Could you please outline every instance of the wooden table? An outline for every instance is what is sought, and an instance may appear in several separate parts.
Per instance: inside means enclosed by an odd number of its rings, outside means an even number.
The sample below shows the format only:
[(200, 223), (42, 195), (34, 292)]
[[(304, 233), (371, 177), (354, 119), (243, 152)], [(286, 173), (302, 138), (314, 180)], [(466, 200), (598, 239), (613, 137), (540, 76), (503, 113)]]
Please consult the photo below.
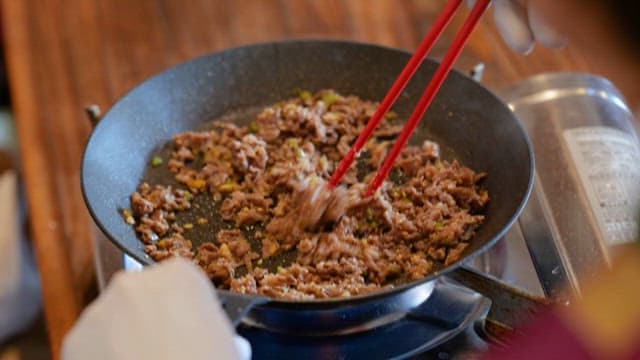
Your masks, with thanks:
[[(7, 0), (2, 2), (3, 28), (11, 92), (21, 145), (23, 169), (29, 208), (31, 233), (41, 273), (46, 318), (53, 354), (59, 353), (62, 338), (95, 292), (92, 256), (92, 226), (80, 190), (80, 164), (83, 148), (91, 129), (83, 110), (86, 104), (98, 104), (104, 111), (129, 89), (150, 75), (177, 63), (202, 54), (242, 44), (296, 37), (349, 39), (375, 43), (413, 50), (443, 5), (444, 0), (209, 0), (111, 0)], [(496, 90), (534, 74), (550, 71), (590, 71), (582, 55), (571, 49), (559, 52), (538, 49), (527, 58), (514, 54), (500, 41), (489, 13), (472, 37), (457, 66), (465, 71), (480, 61), (486, 64), (484, 83), (490, 88)], [(461, 12), (431, 55), (440, 58), (463, 19)]]

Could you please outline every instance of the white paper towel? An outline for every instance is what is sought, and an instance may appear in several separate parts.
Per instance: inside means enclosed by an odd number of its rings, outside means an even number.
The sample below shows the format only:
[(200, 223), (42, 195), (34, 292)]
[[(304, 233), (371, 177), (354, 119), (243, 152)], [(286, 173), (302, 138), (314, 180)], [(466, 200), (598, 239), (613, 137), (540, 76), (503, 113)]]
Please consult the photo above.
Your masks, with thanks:
[(106, 360), (151, 359), (158, 360), (181, 359), (248, 359), (252, 356), (249, 344), (244, 339), (237, 337), (216, 296), (210, 280), (192, 263), (183, 259), (175, 258), (137, 272), (121, 272), (115, 275), (105, 292), (84, 311), (79, 320), (64, 340), (62, 354), (62, 360)]

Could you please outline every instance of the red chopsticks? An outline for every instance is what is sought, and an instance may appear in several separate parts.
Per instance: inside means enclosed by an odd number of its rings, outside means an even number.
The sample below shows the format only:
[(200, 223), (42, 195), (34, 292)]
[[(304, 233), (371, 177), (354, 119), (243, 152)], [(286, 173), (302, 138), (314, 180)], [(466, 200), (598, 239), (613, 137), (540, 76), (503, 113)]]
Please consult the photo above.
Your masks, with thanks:
[(452, 18), (462, 1), (463, 0), (449, 0), (442, 12), (441, 12), (415, 52), (410, 59), (385, 96), (377, 109), (343, 159), (339, 164), (328, 183), (329, 187), (334, 187), (338, 185), (343, 176), (355, 160), (359, 153), (383, 118), (383, 117), (389, 110), (416, 71), (422, 63), (427, 54), (432, 48)]
[[(391, 150), (387, 155), (382, 165), (366, 191), (365, 196), (372, 195), (387, 177), (395, 161), (408, 141), (451, 69), (480, 18), (489, 5), (490, 0), (478, 0), (472, 10), (443, 59), (426, 88)], [(426, 56), (452, 18), (460, 4), (462, 0), (450, 0), (436, 20), (416, 51), (398, 77), (374, 114), (341, 162), (328, 183), (328, 187), (335, 187), (353, 163), (367, 141), (381, 121), (384, 115), (388, 111)]]

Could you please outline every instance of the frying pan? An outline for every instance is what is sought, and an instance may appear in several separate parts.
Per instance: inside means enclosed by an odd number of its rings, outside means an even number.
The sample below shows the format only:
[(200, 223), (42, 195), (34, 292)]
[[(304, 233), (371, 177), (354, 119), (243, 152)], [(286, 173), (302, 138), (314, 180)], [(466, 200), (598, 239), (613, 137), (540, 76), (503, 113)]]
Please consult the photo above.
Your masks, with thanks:
[[(145, 265), (154, 263), (146, 254), (132, 227), (123, 221), (119, 210), (130, 207), (129, 197), (144, 177), (150, 157), (176, 133), (200, 128), (209, 120), (231, 113), (233, 121), (244, 122), (255, 109), (292, 96), (292, 89), (302, 88), (314, 91), (330, 87), (343, 94), (353, 94), (365, 99), (380, 100), (408, 59), (410, 54), (399, 50), (352, 42), (313, 40), (296, 40), (240, 47), (201, 57), (176, 66), (147, 80), (120, 99), (98, 123), (88, 141), (82, 162), (81, 183), (86, 204), (95, 222), (108, 238), (128, 255)], [(532, 186), (534, 159), (527, 135), (508, 107), (484, 87), (459, 72), (453, 71), (448, 77), (412, 138), (413, 144), (429, 139), (440, 143), (443, 159), (457, 159), (471, 168), (489, 174), (482, 185), (488, 190), (491, 199), (485, 211), (486, 218), (460, 260), (422, 279), (363, 296), (327, 300), (287, 301), (237, 294), (222, 290), (218, 291), (232, 320), (236, 323), (242, 318), (257, 325), (289, 331), (334, 332), (342, 329), (361, 328), (371, 320), (410, 309), (423, 302), (433, 287), (433, 280), (457, 268), (463, 263), (486, 250), (502, 237), (517, 218), (526, 202)], [(401, 118), (406, 118), (438, 65), (427, 58), (393, 108)], [(213, 238), (211, 233), (208, 237), (190, 238), (195, 244)]]

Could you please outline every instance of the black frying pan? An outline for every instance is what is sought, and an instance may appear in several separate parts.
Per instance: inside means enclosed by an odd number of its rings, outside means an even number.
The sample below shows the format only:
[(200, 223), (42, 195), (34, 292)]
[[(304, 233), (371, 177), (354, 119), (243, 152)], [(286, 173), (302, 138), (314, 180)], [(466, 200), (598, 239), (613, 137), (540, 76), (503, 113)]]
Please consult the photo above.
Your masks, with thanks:
[[(376, 46), (347, 42), (306, 40), (261, 44), (237, 48), (201, 57), (177, 66), (147, 80), (119, 100), (97, 125), (88, 142), (82, 164), (82, 187), (86, 203), (94, 220), (107, 237), (126, 253), (145, 265), (152, 263), (130, 225), (125, 224), (118, 210), (130, 207), (129, 196), (138, 187), (152, 153), (178, 132), (200, 128), (206, 121), (230, 113), (236, 114), (290, 97), (294, 88), (314, 90), (332, 88), (343, 94), (355, 94), (365, 99), (380, 100), (409, 58), (406, 52)], [(357, 325), (368, 319), (415, 306), (428, 296), (434, 279), (489, 248), (510, 228), (526, 202), (532, 186), (534, 160), (528, 137), (514, 115), (493, 93), (455, 70), (450, 74), (413, 137), (413, 142), (431, 139), (440, 143), (444, 159), (457, 159), (474, 170), (489, 173), (483, 184), (492, 198), (486, 210), (486, 221), (478, 230), (461, 260), (423, 279), (372, 294), (350, 298), (297, 302), (268, 299), (220, 291), (233, 320), (244, 314), (246, 305), (256, 305), (249, 316), (253, 322), (295, 330), (332, 331), (347, 324)], [(393, 108), (402, 117), (407, 117), (438, 64), (427, 59)]]

